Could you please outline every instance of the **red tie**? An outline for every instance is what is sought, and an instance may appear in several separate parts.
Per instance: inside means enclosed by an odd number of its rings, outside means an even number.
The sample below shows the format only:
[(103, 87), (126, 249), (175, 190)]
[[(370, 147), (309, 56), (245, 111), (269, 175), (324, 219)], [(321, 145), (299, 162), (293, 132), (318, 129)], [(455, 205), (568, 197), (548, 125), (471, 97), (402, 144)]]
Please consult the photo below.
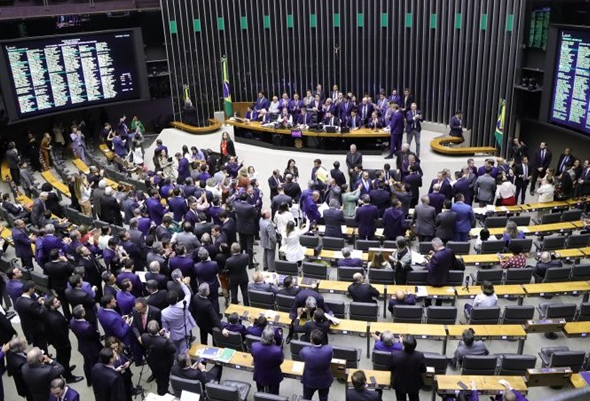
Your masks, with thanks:
[(142, 328), (145, 330), (146, 325), (147, 313), (143, 313), (145, 314), (142, 314)]

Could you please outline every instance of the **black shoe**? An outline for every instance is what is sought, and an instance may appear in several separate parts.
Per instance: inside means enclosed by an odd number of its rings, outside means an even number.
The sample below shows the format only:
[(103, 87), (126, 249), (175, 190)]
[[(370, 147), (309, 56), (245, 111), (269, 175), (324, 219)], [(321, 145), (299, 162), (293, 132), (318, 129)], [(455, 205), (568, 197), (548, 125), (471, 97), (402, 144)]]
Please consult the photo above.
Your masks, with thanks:
[(72, 371), (76, 369), (77, 365), (71, 365), (69, 368), (70, 371)]
[(154, 374), (150, 375), (147, 379), (147, 381), (148, 383), (154, 381), (155, 379), (156, 378), (152, 375)]
[(393, 159), (393, 156), (388, 156), (383, 159)]
[(142, 393), (142, 389), (140, 388), (133, 388), (131, 391), (131, 395), (134, 396), (140, 395)]
[(71, 376), (70, 378), (66, 378), (66, 383), (69, 384), (76, 383), (81, 381), (85, 379), (84, 378), (83, 376)]

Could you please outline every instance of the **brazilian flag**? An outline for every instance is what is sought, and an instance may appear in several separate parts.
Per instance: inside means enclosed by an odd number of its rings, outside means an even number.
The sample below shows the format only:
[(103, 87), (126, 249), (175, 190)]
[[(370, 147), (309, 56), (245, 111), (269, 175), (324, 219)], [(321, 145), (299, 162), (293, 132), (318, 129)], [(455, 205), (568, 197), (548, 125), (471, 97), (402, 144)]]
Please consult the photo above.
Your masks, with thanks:
[(227, 58), (223, 57), (221, 60), (222, 66), (223, 89), (224, 103), (224, 107), (225, 113), (228, 118), (233, 115), (233, 109), (231, 95), (231, 89), (230, 85), (227, 64)]
[(504, 99), (501, 99), (500, 102), (499, 106), (498, 117), (495, 130), (495, 137), (498, 145), (501, 147), (502, 145), (504, 131), (505, 109), (506, 103)]

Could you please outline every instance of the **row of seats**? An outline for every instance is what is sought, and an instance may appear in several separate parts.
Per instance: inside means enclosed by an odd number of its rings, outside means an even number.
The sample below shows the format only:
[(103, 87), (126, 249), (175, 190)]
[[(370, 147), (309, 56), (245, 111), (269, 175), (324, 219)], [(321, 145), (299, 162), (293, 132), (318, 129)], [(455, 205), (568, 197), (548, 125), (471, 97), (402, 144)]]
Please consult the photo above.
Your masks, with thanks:
[[(572, 209), (568, 210), (565, 210), (558, 213), (549, 213), (542, 216), (541, 219), (537, 219), (533, 218), (532, 221), (536, 224), (551, 224), (555, 223), (577, 221), (581, 219), (582, 213), (582, 209)], [(487, 228), (501, 228), (506, 226), (508, 221), (513, 221), (519, 226), (524, 227), (529, 226), (531, 221), (531, 215), (520, 215), (518, 216), (492, 216), (488, 217), (483, 220), (483, 226)]]
[[(484, 281), (489, 281), (494, 284), (523, 284), (528, 284), (533, 274), (534, 268), (529, 267), (520, 269), (496, 269), (480, 270), (470, 276), (476, 284), (480, 284)], [(564, 282), (571, 281), (585, 281), (590, 280), (590, 264), (577, 264), (572, 266), (558, 267), (552, 267), (547, 269), (543, 278), (538, 277), (542, 283)], [(518, 277), (514, 277), (514, 273), (518, 273)]]
[[(225, 380), (221, 383), (211, 382), (206, 384), (204, 391), (202, 384), (199, 380), (191, 380), (172, 375), (170, 375), (170, 381), (175, 397), (180, 399), (183, 391), (186, 391), (200, 395), (209, 401), (246, 401), (250, 391), (251, 384), (246, 382), (231, 380)], [(289, 397), (283, 397), (262, 393), (257, 393), (253, 396), (255, 401), (287, 401)]]

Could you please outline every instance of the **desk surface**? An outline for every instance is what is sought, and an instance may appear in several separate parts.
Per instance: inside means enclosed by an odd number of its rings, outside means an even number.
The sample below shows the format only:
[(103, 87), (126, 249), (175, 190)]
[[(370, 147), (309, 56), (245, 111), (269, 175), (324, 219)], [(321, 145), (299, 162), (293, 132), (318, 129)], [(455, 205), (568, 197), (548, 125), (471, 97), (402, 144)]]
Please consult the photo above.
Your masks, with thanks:
[(499, 339), (513, 339), (517, 338), (522, 339), (527, 337), (527, 334), (521, 325), (448, 325), (447, 328), (449, 338), (456, 339), (461, 339), (464, 330), (470, 327), (475, 331), (475, 336), (480, 337)]
[[(344, 294), (348, 293), (348, 287), (353, 283), (349, 282), (340, 281), (324, 280), (320, 280), (318, 289), (320, 292), (337, 293)], [(379, 291), (382, 296), (385, 291), (385, 285), (379, 284), (370, 284)]]
[(437, 392), (453, 392), (463, 390), (457, 383), (461, 382), (471, 388), (471, 383), (475, 382), (477, 390), (480, 392), (491, 394), (497, 393), (504, 390), (504, 386), (499, 383), (500, 380), (505, 380), (509, 382), (512, 387), (522, 393), (526, 393), (528, 390), (527, 386), (522, 376), (480, 376), (458, 375), (436, 375), (435, 379), (437, 383)]
[(590, 333), (590, 321), (581, 321), (579, 322), (570, 322), (566, 323), (563, 329), (564, 334), (568, 337), (587, 337)]
[(416, 324), (404, 323), (382, 322), (370, 322), (370, 331), (373, 333), (378, 332), (390, 331), (395, 334), (399, 334), (403, 335), (407, 334), (411, 334), (416, 337), (425, 339), (430, 338), (435, 338), (437, 339), (446, 337), (445, 325), (433, 324)]
[(570, 381), (573, 387), (577, 389), (586, 387), (589, 385), (580, 373), (575, 373), (570, 377)]
[[(341, 251), (327, 250), (322, 250), (318, 256), (314, 256), (314, 249), (310, 248), (305, 248), (305, 256), (309, 258), (329, 259), (333, 260), (342, 259), (344, 258)], [(363, 252), (360, 259), (364, 262), (368, 262), (368, 253)]]
[(523, 285), (527, 295), (561, 294), (571, 293), (572, 294), (582, 293), (586, 293), (590, 292), (590, 284), (585, 281), (579, 281), (575, 282), (568, 282), (550, 283), (528, 284)]
[[(526, 226), (518, 226), (518, 230), (523, 232), (525, 234), (532, 234), (548, 232), (560, 232), (573, 230), (577, 227), (570, 222), (561, 222), (559, 223), (545, 224)], [(491, 235), (502, 236), (505, 230), (505, 227), (496, 227), (489, 229)], [(481, 228), (477, 227), (470, 230), (470, 236), (474, 237), (478, 236)]]
[[(302, 131), (302, 136), (328, 137), (345, 138), (390, 138), (390, 133), (382, 130), (374, 131), (367, 128), (360, 128), (360, 129), (347, 133), (330, 133), (324, 132)], [(291, 129), (280, 128), (276, 129), (273, 127), (263, 127), (260, 122), (251, 122), (247, 123), (234, 120), (226, 120), (225, 122), (230, 125), (241, 128), (262, 132), (287, 135), (291, 136)]]
[[(521, 284), (515, 285), (494, 285), (494, 289), (495, 293), (498, 297), (509, 297), (514, 296), (519, 297), (523, 297), (527, 294)], [(481, 292), (479, 286), (471, 286), (468, 291), (464, 288), (456, 287), (457, 293), (459, 298), (473, 298)]]

